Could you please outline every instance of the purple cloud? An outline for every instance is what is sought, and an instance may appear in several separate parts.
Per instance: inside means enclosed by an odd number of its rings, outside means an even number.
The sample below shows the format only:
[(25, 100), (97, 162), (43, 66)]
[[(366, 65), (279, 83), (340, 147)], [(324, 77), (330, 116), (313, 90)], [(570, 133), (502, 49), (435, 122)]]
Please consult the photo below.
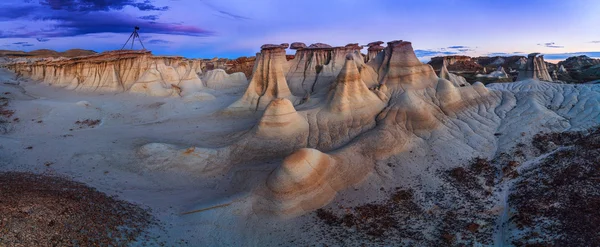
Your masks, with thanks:
[(157, 15), (149, 15), (145, 16), (138, 17), (138, 18), (144, 20), (148, 20), (155, 21), (159, 19), (159, 16)]
[(165, 44), (169, 44), (173, 42), (171, 42), (166, 40), (158, 39), (152, 39), (146, 42), (149, 44), (154, 44), (158, 45)]
[(453, 49), (469, 49), (469, 47), (467, 46), (450, 46), (446, 48)]
[(38, 37), (42, 38), (57, 37), (69, 37), (81, 35), (100, 33), (129, 33), (133, 31), (133, 27), (139, 26), (142, 33), (150, 33), (193, 36), (210, 36), (215, 33), (208, 30), (193, 26), (176, 23), (165, 23), (145, 20), (137, 18), (118, 12), (108, 12), (104, 11), (94, 12), (88, 12), (84, 14), (76, 14), (63, 10), (51, 11), (49, 16), (47, 12), (37, 12), (33, 14), (26, 14), (37, 16), (33, 19), (39, 22), (50, 21), (52, 24), (51, 28), (34, 30), (20, 29), (11, 30), (0, 33), (0, 38), (23, 38)]
[(35, 39), (39, 42), (46, 42), (50, 40), (51, 39), (43, 38), (37, 38)]
[(121, 10), (126, 6), (130, 6), (135, 7), (142, 11), (164, 11), (168, 10), (168, 6), (160, 7), (154, 6), (151, 1), (147, 0), (140, 2), (133, 0), (113, 0), (109, 1), (105, 0), (40, 0), (40, 4), (47, 6), (54, 10), (66, 10), (72, 12), (87, 12), (98, 11)]
[(564, 46), (556, 45), (556, 43), (554, 42), (550, 42), (546, 43), (538, 44), (536, 45), (543, 46), (550, 48), (564, 48)]
[(219, 8), (209, 2), (205, 0), (198, 0), (202, 3), (209, 8), (223, 15), (223, 16), (232, 18), (238, 20), (249, 20), (250, 18), (238, 15), (232, 13)]
[(15, 45), (19, 45), (23, 47), (27, 47), (32, 46), (34, 45), (29, 43), (30, 42), (25, 42), (24, 41), (20, 42), (15, 42), (11, 44)]

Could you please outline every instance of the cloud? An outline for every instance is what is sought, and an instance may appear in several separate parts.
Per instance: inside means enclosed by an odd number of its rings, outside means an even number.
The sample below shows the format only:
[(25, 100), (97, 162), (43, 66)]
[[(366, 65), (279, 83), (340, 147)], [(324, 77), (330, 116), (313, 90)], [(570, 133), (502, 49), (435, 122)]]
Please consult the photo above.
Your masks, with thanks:
[(144, 20), (148, 20), (155, 21), (159, 19), (159, 16), (157, 15), (149, 15), (145, 16), (138, 17), (138, 18)]
[(35, 7), (27, 6), (3, 6), (0, 10), (0, 21), (9, 21), (30, 16), (36, 9)]
[(513, 52), (509, 53), (503, 52), (491, 52), (493, 53), (488, 53), (484, 55), (487, 56), (491, 57), (498, 56), (522, 56), (526, 55), (525, 53), (521, 52)]
[(596, 40), (598, 41), (592, 41), (589, 43), (600, 43), (600, 40)]
[(15, 42), (11, 44), (16, 45), (18, 45), (23, 47), (27, 47), (32, 46), (34, 45), (29, 43), (29, 42), (22, 41), (20, 42)]
[(217, 7), (209, 2), (205, 0), (198, 0), (206, 6), (215, 11), (221, 14), (222, 14), (223, 17), (227, 17), (232, 18), (238, 20), (248, 20), (251, 18), (246, 17), (231, 13), (231, 12), (223, 10), (223, 9)]
[(556, 43), (554, 42), (550, 42), (548, 43), (536, 44), (539, 46), (544, 46), (550, 48), (564, 48), (564, 46), (556, 45)]
[(459, 54), (456, 52), (441, 50), (436, 50), (430, 49), (426, 50), (422, 50), (416, 49), (418, 50), (414, 50), (417, 57), (426, 57), (441, 56), (454, 55)]
[(21, 38), (38, 37), (42, 38), (57, 37), (70, 37), (82, 35), (101, 33), (132, 33), (133, 27), (138, 26), (141, 28), (140, 32), (145, 33), (150, 33), (193, 36), (212, 36), (214, 32), (194, 26), (175, 23), (166, 23), (142, 20), (120, 12), (90, 12), (83, 15), (74, 15), (68, 12), (62, 11), (55, 11), (52, 15), (40, 17), (36, 20), (39, 22), (44, 22), (52, 23), (51, 28), (33, 30), (21, 29), (17, 29), (0, 33), (0, 38)]
[(37, 38), (35, 39), (39, 42), (46, 42), (50, 40), (51, 39), (43, 38)]
[(160, 7), (153, 5), (150, 0), (146, 0), (142, 2), (134, 0), (63, 0), (40, 0), (40, 4), (44, 6), (48, 6), (54, 10), (66, 10), (72, 12), (89, 12), (98, 11), (121, 10), (126, 6), (131, 6), (137, 8), (142, 11), (164, 11), (168, 10), (168, 6)]
[(466, 46), (450, 46), (446, 48), (453, 49), (467, 49), (470, 47)]
[(145, 43), (152, 44), (160, 45), (163, 44), (169, 44), (173, 42), (171, 42), (166, 40), (158, 39), (153, 39), (148, 41)]

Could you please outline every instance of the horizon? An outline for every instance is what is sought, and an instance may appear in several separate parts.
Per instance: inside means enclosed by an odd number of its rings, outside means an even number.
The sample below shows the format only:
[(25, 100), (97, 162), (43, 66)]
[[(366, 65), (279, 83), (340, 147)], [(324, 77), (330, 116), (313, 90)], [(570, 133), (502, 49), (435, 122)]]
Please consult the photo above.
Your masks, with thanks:
[[(120, 49), (136, 26), (140, 26), (140, 36), (146, 48), (156, 55), (175, 55), (190, 58), (235, 58), (243, 56), (253, 56), (260, 51), (261, 44), (303, 42), (309, 44), (320, 42), (336, 46), (342, 46), (351, 43), (365, 44), (377, 40), (386, 42), (399, 39), (412, 42), (417, 56), (421, 61), (428, 61), (431, 57), (452, 55), (481, 56), (501, 56), (524, 55), (535, 52), (543, 53), (547, 61), (559, 61), (571, 56), (586, 55), (593, 58), (600, 58), (600, 31), (596, 31), (600, 20), (595, 14), (600, 10), (600, 6), (591, 0), (561, 2), (555, 1), (534, 0), (523, 3), (515, 0), (499, 2), (489, 0), (473, 2), (430, 0), (421, 1), (407, 0), (403, 1), (381, 0), (369, 4), (368, 11), (356, 0), (345, 1), (335, 0), (325, 2), (309, 0), (291, 7), (284, 3), (267, 0), (262, 0), (247, 4), (241, 0), (216, 1), (170, 0), (119, 0), (111, 1), (89, 0), (48, 0), (32, 1), (10, 0), (1, 4), (0, 33), (0, 49), (29, 51), (43, 49), (62, 51), (76, 48), (100, 52)], [(135, 48), (141, 48), (137, 42)]]

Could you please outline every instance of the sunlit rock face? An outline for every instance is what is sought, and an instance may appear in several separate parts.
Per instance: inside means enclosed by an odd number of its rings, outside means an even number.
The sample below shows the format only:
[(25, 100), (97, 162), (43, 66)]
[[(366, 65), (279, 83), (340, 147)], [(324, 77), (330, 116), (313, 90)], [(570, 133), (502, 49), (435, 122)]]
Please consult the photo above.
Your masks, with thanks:
[(232, 104), (228, 108), (229, 111), (244, 111), (248, 110), (257, 111), (263, 111), (271, 101), (278, 98), (287, 98), (293, 102), (298, 101), (296, 97), (292, 95), (285, 77), (284, 69), (287, 61), (285, 50), (289, 45), (287, 44), (276, 45), (269, 44), (261, 46), (261, 52), (257, 54), (257, 58), (249, 85), (242, 98)]
[(392, 41), (387, 43), (387, 47), (381, 52), (374, 59), (370, 60), (368, 64), (375, 69), (378, 75), (378, 80), (379, 84), (384, 84), (390, 88), (402, 87), (421, 88), (429, 86), (437, 82), (438, 78), (430, 65), (424, 64), (419, 61), (415, 54), (411, 43), (409, 42), (399, 40), (397, 41)]
[(6, 66), (20, 75), (35, 80), (39, 80), (52, 85), (64, 87), (71, 90), (84, 91), (115, 92), (131, 92), (157, 96), (167, 96), (180, 94), (182, 90), (198, 90), (202, 88), (202, 84), (197, 74), (202, 72), (203, 62), (199, 60), (191, 60), (180, 57), (153, 56), (149, 51), (135, 51), (126, 50), (106, 52), (94, 55), (71, 58), (52, 59), (16, 63)]
[(321, 43), (313, 44), (307, 47), (302, 43), (292, 43), (292, 49), (296, 49), (296, 53), (294, 59), (288, 61), (286, 76), (290, 89), (294, 95), (301, 96), (325, 90), (332, 84), (344, 64), (346, 54), (357, 52), (359, 55), (362, 47), (357, 44), (351, 44), (341, 47), (333, 47)]

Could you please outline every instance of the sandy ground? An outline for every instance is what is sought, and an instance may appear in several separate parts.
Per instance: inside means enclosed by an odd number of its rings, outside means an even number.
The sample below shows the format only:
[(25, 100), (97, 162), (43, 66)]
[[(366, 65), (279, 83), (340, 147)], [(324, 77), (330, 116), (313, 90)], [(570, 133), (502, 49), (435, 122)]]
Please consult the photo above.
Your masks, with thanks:
[[(251, 127), (256, 120), (251, 117), (240, 118), (215, 114), (217, 110), (226, 106), (238, 98), (241, 92), (214, 93), (217, 99), (209, 102), (185, 102), (177, 98), (165, 98), (149, 97), (130, 94), (104, 94), (75, 92), (21, 80), (19, 85), (14, 85), (14, 75), (3, 69), (0, 73), (0, 93), (10, 101), (6, 108), (15, 112), (11, 117), (12, 129), (8, 134), (0, 135), (0, 171), (28, 171), (36, 173), (65, 175), (76, 181), (82, 182), (110, 195), (115, 195), (128, 201), (149, 207), (164, 227), (152, 230), (157, 238), (165, 239), (169, 243), (186, 243), (191, 246), (203, 240), (200, 233), (188, 224), (203, 224), (199, 222), (188, 221), (189, 217), (180, 217), (181, 213), (211, 196), (201, 190), (208, 185), (191, 174), (157, 170), (150, 171), (141, 164), (136, 154), (136, 149), (143, 144), (154, 142), (177, 144), (183, 146), (217, 146), (226, 145)], [(220, 186), (217, 182), (207, 186)]]

